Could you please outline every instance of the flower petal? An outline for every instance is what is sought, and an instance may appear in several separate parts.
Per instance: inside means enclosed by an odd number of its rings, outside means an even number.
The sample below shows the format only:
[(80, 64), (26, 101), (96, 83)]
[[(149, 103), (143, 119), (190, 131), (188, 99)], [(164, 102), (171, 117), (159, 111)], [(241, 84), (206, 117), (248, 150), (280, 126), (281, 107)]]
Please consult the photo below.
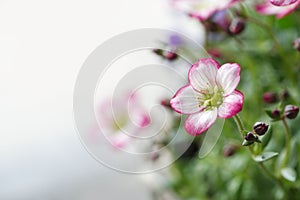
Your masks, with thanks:
[(255, 7), (256, 11), (261, 14), (264, 15), (277, 15), (275, 16), (279, 19), (284, 17), (292, 12), (300, 5), (300, 1), (298, 1), (292, 4), (285, 6), (275, 6), (272, 4), (271, 4), (269, 0), (266, 0), (265, 2), (261, 4), (257, 4)]
[(224, 98), (223, 104), (218, 108), (218, 117), (223, 118), (229, 118), (235, 115), (242, 110), (243, 105), (244, 101), (244, 97), (242, 93), (240, 91), (236, 90), (233, 93)]
[(206, 20), (214, 14), (215, 12), (226, 9), (232, 6), (232, 5), (241, 0), (221, 0), (223, 1), (217, 0), (203, 0), (199, 1), (191, 0), (171, 0), (171, 5), (178, 9), (187, 13), (192, 17), (196, 18), (202, 21)]
[(187, 119), (185, 123), (185, 128), (188, 133), (193, 136), (198, 135), (208, 130), (210, 127), (215, 121), (217, 117), (217, 109), (213, 109), (215, 110), (210, 110), (190, 115)]
[(203, 98), (201, 93), (196, 92), (190, 85), (186, 85), (177, 91), (177, 92), (174, 96), (170, 101), (171, 107), (177, 112), (183, 114), (192, 114), (200, 111), (204, 109), (204, 107), (200, 106), (199, 105), (199, 100)]
[(224, 96), (226, 96), (230, 94), (234, 91), (238, 84), (240, 80), (240, 67), (238, 64), (234, 63), (230, 64), (231, 63), (228, 63), (221, 66), (217, 73), (216, 81), (222, 88), (224, 92)]
[(298, 1), (296, 0), (270, 0), (271, 3), (276, 6), (285, 6), (290, 5)]
[(194, 64), (193, 65), (189, 71), (189, 81), (192, 87), (196, 90), (202, 93), (206, 93), (208, 88), (212, 88), (216, 85), (215, 81), (218, 69), (220, 66), (214, 59), (208, 58), (203, 58), (205, 59), (200, 59)]
[(113, 146), (113, 147), (121, 149), (119, 148), (123, 148), (129, 144), (131, 140), (131, 136), (130, 138), (129, 136), (124, 134), (125, 133), (118, 133), (115, 135), (111, 138), (110, 137), (111, 143)]

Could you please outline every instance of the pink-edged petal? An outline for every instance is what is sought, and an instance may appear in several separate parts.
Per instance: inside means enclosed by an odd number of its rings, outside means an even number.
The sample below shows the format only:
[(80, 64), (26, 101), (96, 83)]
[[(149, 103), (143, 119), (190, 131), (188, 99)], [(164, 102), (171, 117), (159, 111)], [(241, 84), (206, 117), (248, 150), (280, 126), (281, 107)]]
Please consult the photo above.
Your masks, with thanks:
[(270, 0), (271, 3), (276, 6), (285, 6), (290, 5), (298, 1), (299, 0)]
[(213, 9), (215, 10), (205, 10), (201, 12), (193, 11), (189, 12), (188, 14), (191, 18), (195, 18), (201, 20), (199, 21), (204, 21), (206, 20), (216, 12), (218, 10)]
[[(143, 105), (142, 105), (138, 95), (137, 94), (132, 92), (133, 93), (129, 93), (129, 96), (123, 100), (126, 101), (127, 99), (127, 106), (125, 112), (126, 115), (128, 119), (128, 124), (131, 124), (137, 127), (138, 128), (144, 128), (150, 124), (151, 120), (149, 115), (147, 111)], [(122, 122), (125, 120), (121, 121)]]
[(222, 65), (219, 69), (217, 73), (216, 81), (218, 85), (222, 88), (224, 92), (224, 96), (226, 96), (230, 94), (234, 91), (238, 84), (240, 80), (240, 67), (238, 64), (234, 63), (231, 64), (229, 63)]
[(213, 109), (215, 110), (211, 110), (203, 111), (199, 113), (193, 114), (188, 117), (185, 123), (185, 128), (188, 133), (193, 136), (198, 135), (208, 130), (215, 121), (217, 117), (217, 109)]
[(204, 107), (200, 106), (199, 103), (200, 102), (199, 100), (203, 98), (203, 95), (195, 91), (190, 85), (186, 85), (177, 91), (177, 92), (174, 96), (170, 101), (170, 104), (173, 109), (177, 112), (183, 114), (192, 114), (200, 111), (203, 110)]
[(207, 92), (208, 87), (213, 89), (216, 84), (216, 82), (215, 81), (218, 69), (220, 66), (214, 59), (208, 58), (203, 58), (205, 59), (200, 59), (194, 64), (193, 65), (189, 71), (189, 81), (192, 87), (199, 92), (203, 93), (207, 93), (208, 91)]
[[(151, 120), (149, 115), (145, 109), (139, 106), (141, 105), (137, 104), (136, 106), (132, 105), (133, 106), (128, 106), (127, 113), (127, 119), (128, 123), (126, 124), (131, 124), (139, 128), (143, 128), (150, 124), (150, 122)], [(126, 120), (122, 120), (121, 123), (122, 123)]]
[(284, 17), (292, 12), (300, 5), (300, 1), (299, 0), (296, 2), (290, 5), (284, 6), (275, 6), (268, 1), (270, 0), (266, 0), (265, 3), (256, 5), (255, 8), (257, 12), (263, 15), (276, 15), (277, 18), (280, 19)]
[(218, 117), (223, 118), (229, 118), (235, 115), (242, 110), (243, 105), (244, 101), (244, 96), (240, 91), (236, 90), (233, 93), (224, 98), (223, 103), (218, 109)]

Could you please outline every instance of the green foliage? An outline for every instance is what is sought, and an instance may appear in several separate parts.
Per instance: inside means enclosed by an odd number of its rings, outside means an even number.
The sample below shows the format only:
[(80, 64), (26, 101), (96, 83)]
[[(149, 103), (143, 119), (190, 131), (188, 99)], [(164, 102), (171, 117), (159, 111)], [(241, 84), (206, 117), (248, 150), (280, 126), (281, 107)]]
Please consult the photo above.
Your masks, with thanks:
[[(246, 128), (250, 129), (256, 121), (263, 121), (272, 123), (272, 129), (260, 138), (261, 144), (255, 143), (248, 148), (241, 146), (243, 139), (236, 128), (233, 120), (227, 120), (222, 133), (220, 140), (209, 155), (203, 159), (193, 158), (187, 161), (179, 159), (171, 168), (169, 189), (174, 191), (183, 200), (210, 199), (227, 200), (242, 199), (294, 199), (300, 196), (300, 182), (299, 178), (300, 168), (299, 162), (300, 156), (300, 130), (299, 118), (289, 122), (291, 141), (291, 152), (286, 156), (285, 131), (284, 126), (280, 123), (281, 119), (272, 117), (272, 109), (279, 109), (289, 103), (299, 106), (300, 96), (300, 53), (293, 49), (292, 43), (300, 34), (300, 15), (296, 12), (282, 19), (278, 20), (271, 16), (260, 16), (250, 9), (248, 13), (247, 27), (241, 35), (224, 37), (224, 40), (211, 40), (207, 42), (206, 48), (218, 48), (222, 53), (222, 57), (217, 59), (221, 63), (233, 62), (239, 63), (242, 68), (241, 81), (238, 89), (244, 93), (245, 99), (243, 110), (240, 114)], [(271, 91), (280, 94), (283, 90), (287, 90), (289, 94), (288, 99), (281, 100), (281, 105), (267, 104), (263, 102), (262, 97), (265, 92)], [(229, 157), (223, 156), (223, 148), (228, 143), (235, 144), (239, 147), (236, 152)], [(261, 166), (271, 172), (272, 176), (267, 176)], [(284, 163), (287, 156), (289, 157), (287, 165)], [(203, 136), (199, 136), (200, 145)]]

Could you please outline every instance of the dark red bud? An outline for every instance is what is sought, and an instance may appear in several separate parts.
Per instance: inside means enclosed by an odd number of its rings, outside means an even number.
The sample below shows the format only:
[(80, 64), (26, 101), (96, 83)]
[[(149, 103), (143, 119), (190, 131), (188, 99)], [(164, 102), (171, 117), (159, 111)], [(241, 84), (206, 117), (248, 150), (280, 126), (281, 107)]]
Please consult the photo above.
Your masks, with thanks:
[(229, 26), (229, 28), (228, 29), (230, 34), (236, 35), (241, 33), (245, 28), (246, 24), (244, 19), (240, 18), (234, 18)]
[(278, 95), (276, 93), (272, 92), (267, 92), (263, 94), (263, 99), (265, 103), (269, 103), (269, 104), (278, 102)]
[(275, 108), (272, 112), (272, 117), (275, 119), (279, 119), (281, 114), (280, 110), (276, 109)]
[(178, 55), (174, 52), (168, 51), (170, 52), (167, 52), (164, 56), (167, 60), (172, 61), (178, 58)]
[(269, 127), (269, 125), (263, 122), (256, 122), (253, 127), (253, 131), (257, 134), (261, 136), (265, 134), (267, 131)]
[(285, 105), (284, 113), (285, 117), (287, 117), (289, 119), (293, 119), (297, 117), (299, 111), (299, 107), (292, 105), (287, 105), (286, 107)]
[(223, 150), (223, 154), (225, 157), (229, 157), (235, 154), (238, 149), (238, 146), (236, 145), (229, 144), (225, 146)]
[(258, 137), (251, 132), (248, 132), (250, 133), (246, 133), (248, 134), (244, 136), (244, 139), (250, 142), (254, 142), (258, 140)]
[(300, 51), (300, 38), (297, 38), (293, 43), (294, 48), (298, 51)]
[(287, 100), (289, 97), (290, 96), (288, 91), (287, 90), (283, 90), (280, 95), (281, 99), (283, 100)]
[(152, 152), (154, 153), (151, 153), (151, 160), (154, 161), (158, 160), (160, 156), (160, 154), (156, 152)]
[(153, 145), (152, 148), (153, 151), (150, 153), (150, 159), (153, 161), (155, 161), (159, 159), (160, 155), (159, 151), (160, 147), (159, 145)]

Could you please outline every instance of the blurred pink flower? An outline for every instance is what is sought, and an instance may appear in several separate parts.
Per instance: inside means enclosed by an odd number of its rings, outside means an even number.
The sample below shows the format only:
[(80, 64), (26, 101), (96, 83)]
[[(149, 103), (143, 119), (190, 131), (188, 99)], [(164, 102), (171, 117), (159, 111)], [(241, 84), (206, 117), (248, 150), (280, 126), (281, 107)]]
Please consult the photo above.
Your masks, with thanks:
[(294, 11), (300, 4), (300, 2), (299, 0), (295, 2), (292, 4), (288, 4), (285, 6), (276, 6), (272, 4), (269, 0), (264, 0), (266, 1), (262, 4), (259, 4), (255, 7), (258, 13), (262, 14), (263, 15), (277, 15), (275, 16), (279, 19), (282, 18), (287, 15)]
[(141, 132), (150, 122), (150, 118), (148, 114), (144, 108), (140, 105), (138, 100), (136, 94), (132, 93), (116, 98), (103, 101), (98, 110), (98, 119), (101, 130), (114, 147), (118, 148), (122, 148), (126, 146), (134, 137), (138, 136)]
[(298, 1), (299, 0), (270, 0), (271, 3), (276, 6), (285, 6), (290, 5)]
[(171, 5), (175, 7), (175, 8), (187, 13), (190, 17), (196, 18), (202, 21), (206, 20), (218, 11), (226, 9), (232, 6), (232, 5), (241, 0), (221, 0), (223, 1), (217, 0), (171, 0)]
[(198, 135), (208, 130), (215, 121), (217, 117), (222, 118), (229, 118), (235, 115), (242, 110), (244, 99), (243, 94), (239, 91), (236, 88), (240, 80), (240, 66), (235, 63), (228, 63), (221, 66), (213, 59), (209, 58), (203, 58), (205, 59), (200, 59), (194, 64), (192, 66), (189, 72), (189, 84), (179, 89), (170, 102), (171, 106), (176, 112), (189, 115), (185, 123), (185, 128), (188, 133), (192, 135)]

